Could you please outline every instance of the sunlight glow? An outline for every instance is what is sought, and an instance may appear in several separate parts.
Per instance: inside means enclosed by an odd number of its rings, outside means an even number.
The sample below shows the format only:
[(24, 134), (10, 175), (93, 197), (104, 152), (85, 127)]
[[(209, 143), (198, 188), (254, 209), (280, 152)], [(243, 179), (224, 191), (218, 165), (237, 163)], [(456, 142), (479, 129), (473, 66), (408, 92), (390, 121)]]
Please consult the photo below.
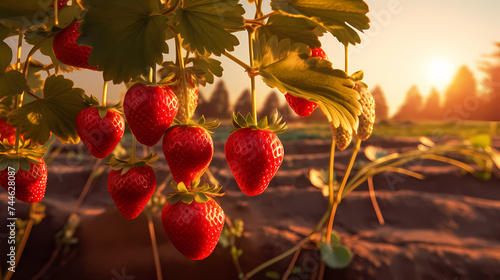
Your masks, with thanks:
[(444, 59), (434, 59), (429, 62), (427, 68), (427, 76), (429, 80), (433, 85), (433, 86), (442, 87), (446, 85), (450, 82), (454, 70), (450, 62)]

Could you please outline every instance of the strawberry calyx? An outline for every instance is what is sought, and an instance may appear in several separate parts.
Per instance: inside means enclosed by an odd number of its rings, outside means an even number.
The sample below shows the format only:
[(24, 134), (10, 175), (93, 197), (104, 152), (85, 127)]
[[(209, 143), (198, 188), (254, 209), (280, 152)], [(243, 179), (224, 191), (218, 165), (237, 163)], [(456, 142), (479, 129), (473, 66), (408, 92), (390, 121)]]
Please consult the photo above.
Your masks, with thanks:
[(224, 195), (226, 193), (221, 193), (222, 186), (211, 186), (207, 183), (199, 187), (200, 182), (200, 178), (191, 183), (191, 187), (188, 187), (182, 182), (178, 184), (173, 181), (170, 184), (175, 191), (168, 193), (168, 199), (169, 204), (174, 204), (180, 201), (184, 203), (189, 204), (195, 201), (199, 203), (206, 203), (214, 197), (219, 197)]
[(180, 81), (180, 79), (174, 79), (175, 75), (175, 73), (170, 73), (170, 74), (166, 76), (166, 77), (155, 83), (151, 82), (149, 79), (142, 75), (135, 79), (130, 83), (127, 84), (128, 89), (129, 88), (137, 84), (142, 84), (148, 86), (170, 86), (178, 84)]
[(135, 158), (134, 156), (124, 159), (120, 159), (115, 157), (111, 157), (111, 159), (105, 164), (114, 170), (122, 170), (121, 175), (125, 174), (131, 169), (135, 167), (148, 166), (155, 168), (159, 167), (151, 164), (157, 161), (159, 157), (158, 153), (149, 153), (146, 157), (142, 158)]
[(251, 114), (252, 113), (248, 113), (246, 119), (240, 112), (236, 113), (233, 113), (233, 119), (232, 123), (235, 128), (230, 132), (232, 133), (243, 128), (248, 128), (266, 130), (270, 131), (276, 134), (282, 133), (286, 131), (288, 127), (285, 122), (282, 122), (282, 117), (278, 117), (278, 112), (276, 108), (268, 122), (267, 116), (256, 122)]
[(172, 125), (168, 128), (170, 129), (176, 127), (199, 127), (205, 129), (205, 130), (210, 133), (214, 133), (210, 130), (216, 129), (220, 124), (219, 120), (215, 120), (210, 122), (206, 122), (206, 118), (202, 115), (200, 119), (196, 122), (190, 119), (187, 123), (184, 123), (178, 120), (179, 119), (174, 119)]
[(26, 140), (20, 139), (19, 148), (16, 152), (15, 146), (10, 145), (7, 139), (4, 139), (4, 141), (0, 143), (0, 171), (10, 167), (14, 168), (16, 173), (21, 169), (27, 172), (30, 170), (30, 163), (35, 164), (39, 164), (42, 162), (38, 161), (45, 155), (46, 148), (38, 148), (32, 145), (31, 140)]
[(360, 71), (358, 71), (349, 76), (349, 78), (355, 82), (357, 87), (363, 87), (367, 89), (368, 87), (368, 85), (366, 83), (362, 82), (362, 80), (364, 77), (364, 73), (361, 69)]
[(89, 96), (91, 97), (84, 100), (84, 104), (89, 107), (94, 107), (98, 109), (98, 112), (101, 119), (102, 119), (106, 116), (108, 111), (114, 111), (120, 114), (123, 114), (123, 106), (122, 101), (121, 101), (116, 104), (112, 106), (101, 106), (98, 100), (95, 96)]

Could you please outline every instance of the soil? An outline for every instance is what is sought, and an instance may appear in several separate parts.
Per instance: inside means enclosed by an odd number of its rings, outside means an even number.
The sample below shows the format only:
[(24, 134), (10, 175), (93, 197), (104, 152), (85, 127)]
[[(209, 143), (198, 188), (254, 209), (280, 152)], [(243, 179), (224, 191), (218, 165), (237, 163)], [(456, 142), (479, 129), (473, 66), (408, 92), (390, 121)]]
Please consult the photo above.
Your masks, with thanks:
[[(339, 207), (334, 227), (354, 255), (353, 261), (347, 268), (339, 270), (327, 269), (325, 279), (431, 280), (500, 279), (500, 177), (497, 169), (489, 181), (481, 181), (453, 166), (431, 161), (418, 161), (409, 168), (426, 176), (424, 181), (405, 176), (384, 174), (375, 176), (374, 183), (378, 202), (386, 224), (380, 225), (373, 209), (366, 182), (347, 196)], [(312, 186), (306, 176), (310, 168), (328, 168), (329, 140), (284, 141), (285, 153), (284, 163), (266, 191), (257, 197), (247, 197), (239, 191), (226, 163), (223, 151), (224, 142), (216, 142), (214, 158), (210, 170), (223, 185), (226, 195), (218, 200), (230, 219), (241, 218), (245, 224), (244, 236), (238, 244), (244, 251), (241, 262), (244, 271), (249, 271), (261, 263), (289, 249), (312, 230), (323, 215), (327, 207), (327, 201), (318, 188)], [(134, 220), (127, 220), (120, 215), (106, 189), (107, 170), (97, 179), (82, 205), (80, 213), (81, 221), (76, 233), (79, 242), (62, 250), (55, 262), (41, 279), (54, 280), (129, 280), (156, 279), (156, 275), (146, 218), (143, 214)], [(86, 153), (81, 159), (64, 150), (49, 167), (48, 188), (43, 202), (46, 206), (46, 219), (34, 227), (13, 280), (32, 279), (48, 261), (57, 246), (55, 236), (63, 227), (96, 161)], [(210, 257), (202, 261), (191, 261), (176, 251), (163, 231), (160, 218), (156, 215), (154, 221), (164, 279), (239, 279), (228, 250), (218, 246)], [(371, 138), (363, 146), (372, 145), (385, 148), (390, 152), (400, 152), (416, 149), (419, 140), (415, 138)], [(319, 251), (304, 249), (296, 263), (303, 270), (288, 279), (310, 279), (319, 263)], [(352, 148), (336, 153), (336, 176), (343, 176)], [(0, 265), (5, 270), (7, 245), (6, 227), (2, 226), (0, 233)], [(162, 155), (156, 172), (159, 183), (168, 175), (168, 167)], [(16, 216), (23, 218), (28, 216), (29, 204), (16, 202)], [(263, 271), (285, 272), (291, 257)], [(7, 209), (7, 193), (0, 191), (0, 209)], [(0, 221), (6, 221), (6, 210), (0, 210)], [(268, 279), (263, 272), (251, 279)], [(494, 146), (500, 147), (500, 138), (494, 140)], [(361, 152), (359, 159), (368, 161)]]

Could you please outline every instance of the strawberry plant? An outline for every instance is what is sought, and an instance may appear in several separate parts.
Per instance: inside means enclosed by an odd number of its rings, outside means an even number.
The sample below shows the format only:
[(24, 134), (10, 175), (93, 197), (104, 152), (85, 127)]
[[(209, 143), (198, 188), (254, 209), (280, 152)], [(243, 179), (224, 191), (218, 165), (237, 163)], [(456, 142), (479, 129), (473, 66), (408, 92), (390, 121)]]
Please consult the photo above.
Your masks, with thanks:
[[(199, 182), (205, 172), (210, 177), (209, 167), (215, 150), (210, 131), (218, 127), (217, 121), (206, 121), (203, 116), (197, 121), (192, 119), (197, 106), (199, 89), (224, 74), (219, 57), (224, 55), (246, 71), (251, 89), (252, 111), (245, 117), (238, 112), (233, 113), (233, 130), (225, 145), (225, 157), (238, 186), (245, 195), (255, 196), (264, 192), (279, 169), (286, 154), (277, 134), (286, 132), (287, 126), (276, 112), (270, 119), (257, 117), (256, 78), (260, 76), (265, 84), (282, 92), (292, 108), (301, 116), (310, 115), (318, 106), (327, 118), (332, 132), (329, 172), (324, 182), (329, 204), (324, 216), (313, 231), (293, 248), (244, 274), (238, 260), (242, 252), (231, 243), (232, 254), (242, 279), (248, 279), (272, 264), (292, 254), (310, 241), (315, 241), (322, 255), (322, 264), (317, 279), (323, 279), (325, 265), (337, 269), (350, 263), (350, 253), (331, 232), (336, 211), (344, 195), (385, 167), (404, 163), (391, 158), (379, 159), (364, 168), (348, 183), (349, 175), (362, 141), (371, 136), (375, 119), (373, 98), (362, 80), (361, 70), (350, 75), (347, 70), (335, 69), (321, 47), (320, 37), (332, 35), (346, 48), (346, 61), (348, 46), (360, 43), (359, 33), (369, 28), (368, 6), (363, 0), (269, 0), (271, 12), (264, 15), (263, 0), (249, 0), (249, 5), (255, 5), (255, 16), (247, 19), (245, 7), (237, 0), (86, 0), (71, 1), (5, 0), (0, 2), (0, 74), (0, 178), (3, 189), (7, 189), (8, 171), (13, 167), (17, 186), (16, 198), (27, 203), (42, 201), (47, 183), (47, 168), (43, 159), (46, 149), (55, 139), (66, 144), (76, 144), (81, 140), (92, 155), (97, 159), (91, 175), (59, 239), (64, 245), (73, 242), (78, 220), (78, 210), (97, 173), (105, 171), (100, 166), (103, 158), (110, 168), (107, 183), (108, 191), (119, 212), (127, 219), (134, 219), (144, 212), (147, 218), (158, 279), (163, 279), (152, 217), (162, 209), (161, 216), (165, 232), (176, 249), (190, 259), (199, 260), (208, 257), (216, 246), (226, 221), (224, 211), (217, 202), (222, 186)], [(100, 102), (62, 75), (68, 71), (101, 71), (103, 78), (103, 92)], [(150, 152), (142, 158), (136, 158), (137, 141), (147, 150), (161, 141), (172, 177), (161, 178), (164, 183), (157, 186), (157, 177), (152, 167), (158, 156)], [(340, 184), (334, 184), (334, 152), (348, 147), (353, 140), (355, 144), (348, 168)], [(107, 106), (107, 83), (124, 84), (128, 89), (121, 103)], [(248, 36), (249, 61), (245, 62), (234, 54), (234, 47), (241, 44), (235, 32), (246, 32)], [(126, 159), (119, 143), (124, 135), (126, 121), (132, 134), (132, 155)], [(16, 54), (4, 41), (17, 36), (18, 49)], [(451, 151), (434, 148), (418, 154), (427, 156)], [(38, 51), (51, 62), (45, 64), (32, 58)], [(170, 179), (174, 191), (166, 195), (162, 192)], [(241, 232), (230, 225), (234, 232), (225, 240), (243, 236)], [(27, 45), (31, 48), (23, 60), (21, 49)], [(25, 245), (32, 226), (21, 235)], [(9, 280), (13, 273), (8, 272), (3, 280)], [(17, 250), (20, 259), (24, 245)]]

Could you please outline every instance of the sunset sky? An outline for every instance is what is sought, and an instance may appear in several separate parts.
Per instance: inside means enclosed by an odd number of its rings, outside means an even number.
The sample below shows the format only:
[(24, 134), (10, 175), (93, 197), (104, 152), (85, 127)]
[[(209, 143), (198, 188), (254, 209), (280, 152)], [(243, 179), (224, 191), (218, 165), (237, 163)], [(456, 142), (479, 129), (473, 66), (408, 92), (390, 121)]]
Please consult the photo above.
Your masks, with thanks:
[[(349, 73), (359, 70), (365, 71), (365, 82), (372, 88), (380, 84), (385, 94), (393, 114), (403, 100), (406, 92), (413, 84), (417, 85), (425, 97), (434, 85), (442, 94), (457, 68), (462, 65), (467, 65), (475, 74), (478, 81), (482, 80), (482, 75), (477, 69), (482, 56), (495, 51), (493, 43), (500, 41), (500, 1), (492, 0), (366, 0), (370, 8), (371, 29), (362, 34), (362, 44), (350, 48), (350, 58)], [(251, 86), (248, 77), (242, 68), (222, 56), (222, 64), (225, 70), (223, 79), (226, 83), (234, 101), (242, 91)], [(65, 75), (69, 78), (74, 79), (77, 86), (84, 88), (88, 94), (101, 96), (102, 80), (102, 73), (85, 70)], [(332, 35), (327, 34), (320, 38), (323, 43), (323, 47), (336, 68), (344, 69), (343, 47)], [(232, 54), (248, 62), (247, 36), (245, 32), (236, 33), (241, 43)], [(271, 90), (258, 79), (257, 91), (260, 100), (264, 99)], [(110, 87), (110, 101), (118, 100), (118, 93), (125, 88), (121, 85)], [(248, 12), (246, 17), (251, 17), (254, 12), (253, 7), (242, 0)], [(201, 90), (208, 96), (215, 86), (209, 85)], [(173, 53), (164, 56), (166, 60), (173, 59)], [(10, 40), (10, 45), (15, 46), (15, 40)]]

